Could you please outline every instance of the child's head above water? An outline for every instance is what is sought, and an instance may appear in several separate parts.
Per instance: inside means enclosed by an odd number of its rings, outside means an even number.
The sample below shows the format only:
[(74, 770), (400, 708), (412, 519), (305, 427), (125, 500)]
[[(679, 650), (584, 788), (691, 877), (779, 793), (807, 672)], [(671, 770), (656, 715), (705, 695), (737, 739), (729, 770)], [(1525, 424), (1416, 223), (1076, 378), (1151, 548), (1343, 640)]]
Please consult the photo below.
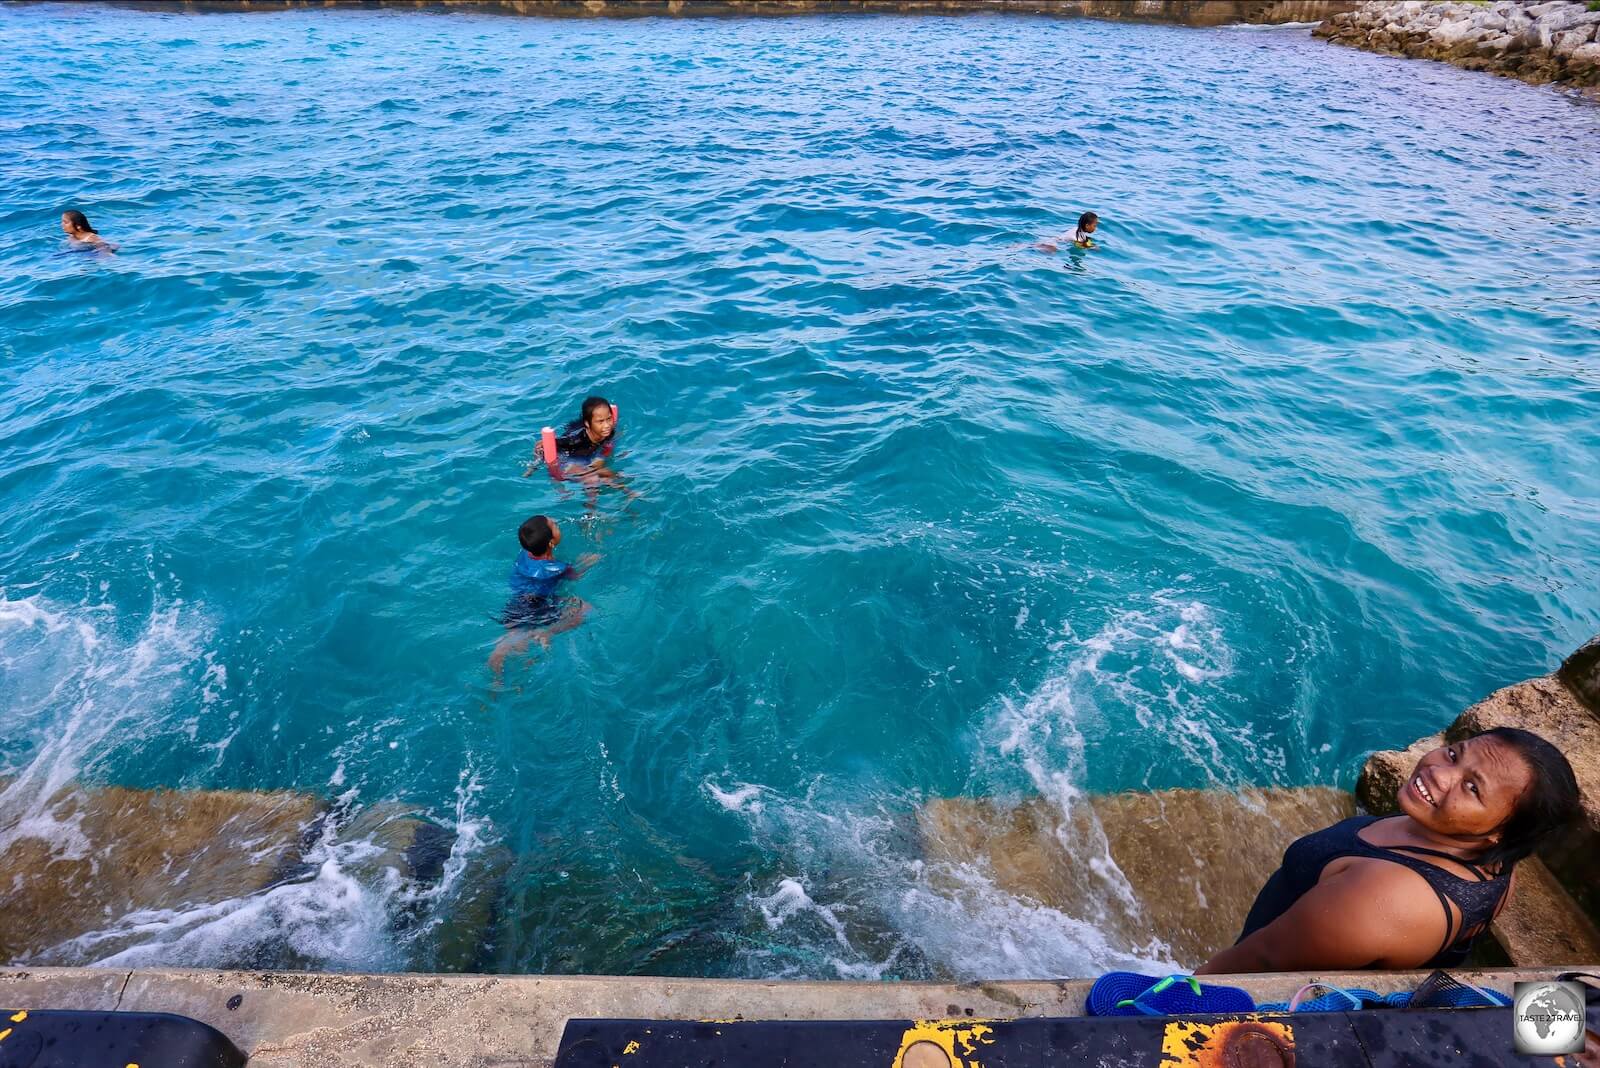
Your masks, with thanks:
[(535, 557), (548, 557), (561, 540), (560, 528), (556, 522), (543, 515), (534, 515), (528, 519), (519, 527), (518, 540), (523, 549)]
[(85, 215), (81, 211), (71, 210), (62, 212), (61, 221), (63, 232), (72, 237), (77, 237), (81, 235), (95, 235), (95, 231)]
[(1080, 216), (1077, 226), (1078, 231), (1085, 233), (1092, 233), (1096, 230), (1098, 222), (1098, 215), (1093, 212), (1085, 212)]
[(592, 395), (583, 400), (581, 411), (582, 422), (592, 441), (598, 442), (603, 440), (613, 431), (614, 419), (610, 403), (603, 397)]

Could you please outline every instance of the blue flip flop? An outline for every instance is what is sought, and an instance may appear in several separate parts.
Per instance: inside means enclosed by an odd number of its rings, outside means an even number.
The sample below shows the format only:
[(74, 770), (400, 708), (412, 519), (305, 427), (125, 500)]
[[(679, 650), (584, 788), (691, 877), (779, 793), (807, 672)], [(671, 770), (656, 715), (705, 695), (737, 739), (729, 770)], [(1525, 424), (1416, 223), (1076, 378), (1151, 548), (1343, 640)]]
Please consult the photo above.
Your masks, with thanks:
[(1253, 1011), (1256, 1005), (1249, 993), (1239, 988), (1216, 985), (1204, 985), (1192, 975), (1147, 976), (1129, 972), (1111, 972), (1101, 977), (1093, 984), (1086, 1000), (1086, 1012), (1092, 1016), (1158, 1016), (1215, 1013), (1241, 1013)]

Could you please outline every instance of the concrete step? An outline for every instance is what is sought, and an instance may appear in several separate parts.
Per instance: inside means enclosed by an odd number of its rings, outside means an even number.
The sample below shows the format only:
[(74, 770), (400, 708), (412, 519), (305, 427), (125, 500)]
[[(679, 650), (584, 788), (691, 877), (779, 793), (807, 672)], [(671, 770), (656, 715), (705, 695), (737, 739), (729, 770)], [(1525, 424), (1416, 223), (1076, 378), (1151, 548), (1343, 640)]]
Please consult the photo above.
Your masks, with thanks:
[(1600, 931), (1543, 863), (1536, 856), (1518, 865), (1513, 897), (1491, 927), (1491, 934), (1506, 952), (1513, 965), (1532, 967), (1575, 965), (1600, 960)]
[(174, 910), (189, 904), (222, 901), (256, 892), (289, 874), (300, 857), (302, 837), (324, 809), (320, 799), (294, 792), (190, 791), (148, 791), (106, 787), (64, 790), (44, 804), (7, 814), (14, 822), (2, 828), (4, 844), (0, 854), (0, 962), (50, 960), (76, 963), (112, 955), (142, 937), (135, 933), (109, 935), (79, 952), (64, 945), (74, 938), (114, 928), (118, 920), (136, 912)]
[(1090, 796), (1069, 815), (1040, 797), (1009, 804), (990, 799), (954, 798), (931, 800), (918, 813), (924, 856), (950, 880), (952, 894), (962, 894), (976, 877), (1015, 897), (1029, 899), (1095, 926), (1110, 941), (1193, 968), (1235, 941), (1251, 904), (1268, 875), (1279, 866), (1284, 849), (1295, 839), (1355, 813), (1351, 794), (1326, 787), (1243, 791), (1185, 789)]
[[(69, 786), (44, 801), (26, 795), (28, 783), (0, 784), (0, 963), (89, 964), (151, 940), (151, 925), (161, 925), (163, 916), (250, 897), (282, 883), (309, 879), (315, 869), (304, 860), (307, 848), (336, 818), (315, 795), (291, 791), (146, 790)], [(395, 879), (422, 886), (436, 886), (444, 876), (456, 835), (399, 803), (371, 805), (337, 828), (337, 841), (366, 844), (349, 858), (347, 873), (365, 886), (380, 889)], [(482, 952), (506, 861), (503, 851), (492, 847), (471, 858), (472, 868), (461, 876), (448, 910), (430, 932), (428, 966), (462, 971), (483, 965)], [(278, 958), (286, 964), (314, 966), (285, 950)]]

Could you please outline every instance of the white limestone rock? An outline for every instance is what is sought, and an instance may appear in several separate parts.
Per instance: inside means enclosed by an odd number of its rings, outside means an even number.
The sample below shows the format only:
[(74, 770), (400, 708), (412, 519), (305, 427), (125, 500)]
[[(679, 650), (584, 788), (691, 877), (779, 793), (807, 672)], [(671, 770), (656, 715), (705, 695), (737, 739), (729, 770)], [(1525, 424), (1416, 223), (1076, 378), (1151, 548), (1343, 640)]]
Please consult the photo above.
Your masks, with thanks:
[(1584, 26), (1573, 30), (1566, 31), (1556, 35), (1553, 41), (1552, 50), (1556, 55), (1564, 57), (1569, 56), (1593, 37), (1594, 27), (1590, 26)]
[(1427, 35), (1433, 41), (1443, 47), (1450, 47), (1488, 34), (1490, 31), (1476, 24), (1469, 17), (1441, 24)]
[(1568, 69), (1579, 71), (1600, 70), (1600, 42), (1579, 45), (1567, 58)]
[(1479, 54), (1492, 57), (1497, 57), (1505, 54), (1514, 44), (1515, 38), (1508, 34), (1499, 34), (1484, 38), (1477, 43), (1476, 50)]

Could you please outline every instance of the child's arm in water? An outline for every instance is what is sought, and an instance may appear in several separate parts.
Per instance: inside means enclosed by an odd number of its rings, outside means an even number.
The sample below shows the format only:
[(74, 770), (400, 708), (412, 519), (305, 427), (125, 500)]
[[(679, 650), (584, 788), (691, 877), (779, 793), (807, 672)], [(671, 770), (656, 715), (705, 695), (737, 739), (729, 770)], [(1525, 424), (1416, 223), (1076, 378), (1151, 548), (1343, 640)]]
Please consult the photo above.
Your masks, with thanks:
[(548, 464), (544, 457), (541, 444), (536, 441), (533, 454), (523, 474), (525, 478), (530, 476), (541, 467), (545, 467), (551, 470), (553, 474), (558, 474), (560, 469), (559, 464), (559, 456), (556, 464)]

